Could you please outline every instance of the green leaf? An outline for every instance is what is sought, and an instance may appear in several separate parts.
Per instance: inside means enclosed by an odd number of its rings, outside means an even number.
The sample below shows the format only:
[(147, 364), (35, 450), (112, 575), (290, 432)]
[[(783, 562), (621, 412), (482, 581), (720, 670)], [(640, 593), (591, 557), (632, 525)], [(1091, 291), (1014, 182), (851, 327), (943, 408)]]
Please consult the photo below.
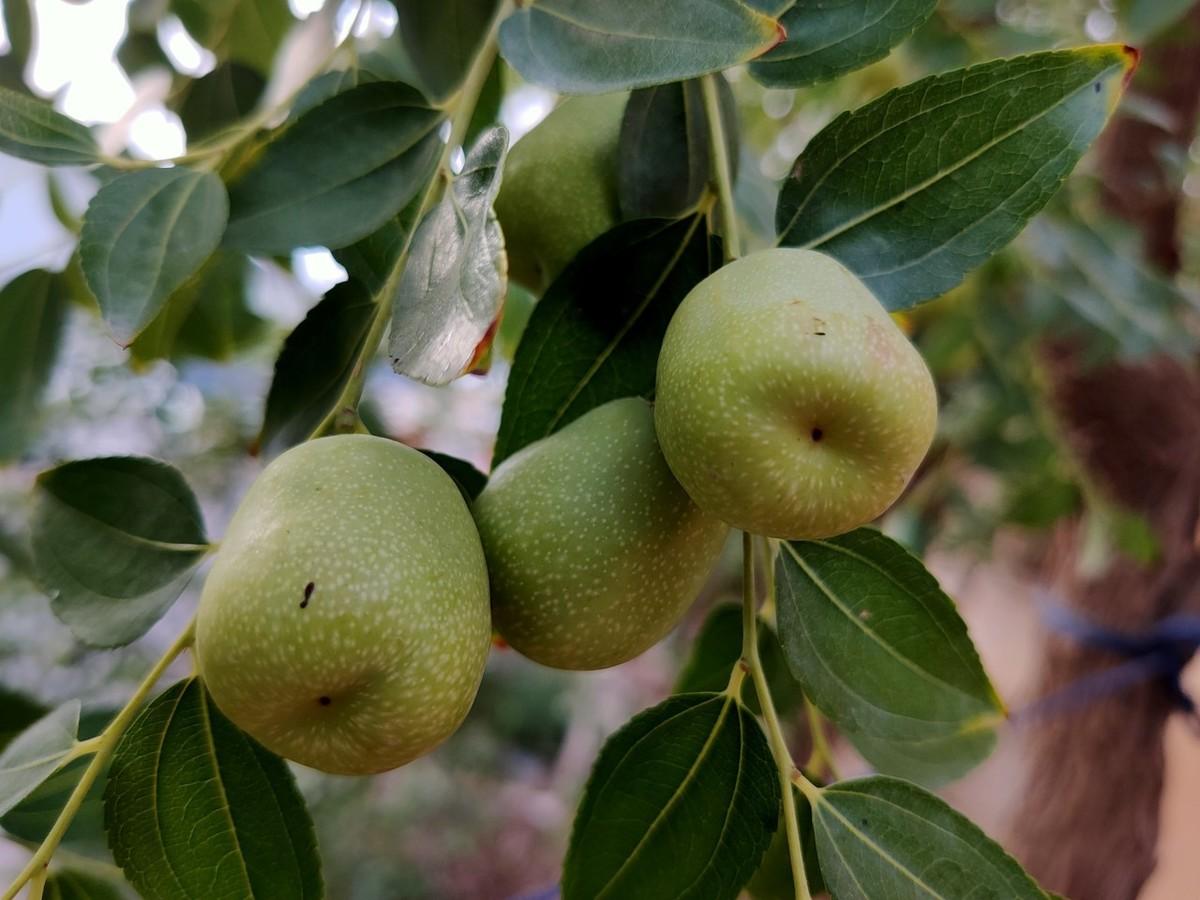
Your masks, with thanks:
[(781, 190), (775, 221), (781, 244), (818, 249), (835, 257), (860, 277), (889, 310), (902, 309), (951, 289), (970, 271), (1010, 241), (1048, 201), (1100, 131), (1118, 100), (1137, 55), (1120, 45), (1100, 45), (994, 61), (926, 78), (889, 92), (866, 106), (838, 117), (808, 144)]
[[(742, 610), (740, 604), (723, 603), (711, 609), (693, 643), (690, 656), (681, 670), (672, 693), (717, 692), (725, 689), (742, 652)], [(785, 714), (799, 705), (803, 698), (799, 685), (791, 675), (777, 636), (772, 628), (760, 623), (758, 640), (760, 657), (776, 709)], [(743, 686), (743, 694), (748, 708), (757, 713), (759, 707), (754, 686), (747, 679)]]
[(91, 132), (83, 125), (55, 111), (49, 104), (5, 87), (0, 87), (0, 152), (48, 166), (67, 165), (90, 165), (99, 161), (99, 152)]
[(173, 467), (144, 457), (109, 457), (71, 462), (43, 472), (38, 478), (32, 525), (32, 543), (39, 576), (55, 593), (51, 607), (81, 640), (96, 646), (122, 646), (143, 634), (179, 596), (195, 565), (208, 550), (200, 510), (188, 485)]
[(708, 0), (699, 4), (685, 0), (660, 0), (654, 4), (638, 0), (530, 0), (500, 24), (499, 45), (506, 60), (526, 79), (566, 94), (601, 93), (677, 81), (745, 63), (773, 47), (784, 36), (779, 22), (739, 0)]
[(92, 875), (71, 869), (56, 869), (46, 882), (43, 895), (44, 900), (123, 900), (125, 895), (119, 887)]
[(159, 358), (200, 357), (217, 360), (227, 360), (237, 352), (253, 345), (265, 330), (266, 322), (248, 309), (246, 293), (246, 260), (243, 255), (217, 250), (197, 273), (174, 293), (155, 318), (138, 336), (129, 348), (134, 359), (143, 362)]
[(343, 247), (369, 235), (398, 213), (428, 180), (444, 146), (436, 134), (443, 118), (440, 112), (429, 108), (416, 90), (398, 82), (374, 82), (343, 91), (310, 110), (269, 145), (261, 159), (231, 189), (231, 213), (226, 245), (262, 255), (286, 253), (298, 246)]
[(29, 725), (46, 714), (47, 710), (32, 700), (20, 694), (0, 686), (0, 751), (3, 751), (8, 744)]
[(431, 3), (426, 0), (391, 0), (398, 13), (398, 34), (420, 78), (419, 86), (431, 100), (440, 101), (447, 99), (462, 83), (484, 39), (500, 5), (499, 0), (441, 0)]
[(266, 80), (257, 69), (235, 62), (225, 62), (203, 77), (187, 82), (182, 102), (177, 110), (190, 143), (200, 140), (237, 122), (251, 112), (258, 102), (266, 85)]
[(535, 307), (516, 352), (507, 387), (493, 466), (532, 441), (545, 437), (596, 406), (618, 397), (653, 394), (659, 349), (670, 318), (686, 294), (721, 263), (719, 248), (713, 247), (701, 214), (678, 221), (643, 220), (621, 224), (587, 246), (555, 281)]
[(750, 65), (751, 75), (762, 84), (779, 88), (800, 87), (828, 80), (883, 58), (897, 45), (914, 33), (933, 13), (938, 0), (830, 0), (817, 4), (798, 0), (780, 18), (788, 38)]
[(452, 456), (431, 450), (422, 450), (422, 452), (440, 466), (453, 480), (462, 493), (469, 505), (476, 498), (486, 485), (487, 477), (470, 463)]
[(255, 444), (272, 456), (309, 438), (334, 408), (351, 376), (355, 362), (361, 352), (377, 307), (376, 303), (357, 280), (352, 279), (336, 286), (313, 308), (287, 338), (275, 364), (274, 375), (266, 403), (263, 424)]
[(822, 872), (832, 895), (838, 898), (887, 898), (891, 900), (924, 900), (928, 898), (980, 898), (1045, 900), (1046, 895), (1004, 850), (971, 822), (940, 799), (905, 781), (878, 776), (834, 784), (818, 791), (810, 798)]
[(90, 203), (84, 217), (80, 243), (80, 256), (85, 277), (115, 338), (125, 347), (155, 318), (167, 298), (196, 272), (218, 245), (228, 217), (228, 199), (222, 181), (213, 173), (178, 167), (145, 169), (124, 174), (103, 185)]
[(254, 67), (264, 74), (271, 73), (276, 53), (286, 33), (294, 22), (287, 0), (172, 0), (171, 9), (180, 19), (194, 39), (222, 59), (228, 58)]
[(289, 113), (289, 120), (296, 121), (306, 113), (333, 97), (359, 85), (373, 80), (359, 66), (352, 66), (346, 69), (328, 71), (314, 77), (303, 88), (292, 103)]
[(733, 900), (753, 872), (770, 841), (779, 816), (778, 779), (765, 736), (754, 717), (732, 698), (721, 694), (693, 694), (675, 697), (635, 717), (607, 741), (594, 767), (576, 817), (564, 866), (562, 900), (612, 898), (658, 900), (687, 897), (696, 900)]
[(470, 371), (488, 348), (505, 294), (507, 267), (503, 237), (492, 206), (500, 185), (501, 168), (508, 149), (508, 131), (498, 125), (481, 136), (442, 200), (423, 220), (414, 235), (403, 273), (393, 297), (388, 349), (394, 371), (433, 385), (442, 385)]
[[(632, 93), (626, 106), (622, 122), (618, 156), (618, 193), (623, 219), (658, 217), (673, 218), (683, 215), (695, 207), (709, 181), (712, 170), (709, 124), (700, 80), (690, 80), (640, 89)], [(724, 77), (718, 75), (719, 95), (727, 148), (735, 173), (738, 156), (737, 119), (735, 100)]]
[(236, 728), (214, 706), (198, 678), (181, 681), (158, 697), (139, 715), (116, 750), (104, 799), (106, 827), (113, 856), (131, 883), (146, 900), (209, 900), (220, 897), (266, 900), (318, 900), (324, 893), (313, 825), (287, 765)]
[[(55, 771), (17, 805), (0, 818), (0, 826), (9, 834), (35, 845), (41, 843), (50, 832), (85, 770), (91, 763), (91, 756), (73, 760)], [(104, 835), (101, 796), (109, 767), (105, 765), (80, 806), (63, 838), (63, 842), (73, 850), (104, 860), (109, 856)], [(97, 736), (113, 718), (114, 709), (84, 711), (79, 720), (78, 739), (83, 740)]]
[(42, 270), (35, 270), (20, 275), (0, 290), (0, 334), (4, 335), (5, 349), (0, 355), (0, 460), (12, 458), (20, 454), (35, 431), (41, 409), (41, 399), (53, 369), (67, 316), (68, 292), (61, 277)]
[(34, 42), (32, 4), (33, 0), (7, 0), (0, 5), (0, 10), (10, 49), (0, 60), (0, 85), (21, 91), (27, 89), (24, 80), (24, 72), (28, 63)]
[(954, 605), (919, 561), (898, 544), (874, 530), (863, 528), (829, 540), (782, 543), (777, 563), (778, 619), (780, 640), (791, 669), (809, 697), (869, 761), (883, 771), (930, 783), (941, 783), (967, 771), (990, 753), (1003, 710)]
[[(795, 893), (786, 828), (781, 818), (780, 822), (757, 871), (746, 886), (746, 891), (753, 900), (795, 900)], [(816, 896), (827, 892), (820, 868), (810, 805), (806, 797), (798, 790), (793, 788), (806, 880), (811, 895)]]
[(473, 146), (483, 132), (492, 125), (499, 124), (502, 100), (505, 92), (504, 85), (504, 73), (505, 67), (503, 61), (497, 57), (484, 81), (464, 137), (464, 144)]
[(31, 793), (65, 761), (75, 745), (79, 726), (80, 704), (76, 699), (65, 703), (36, 721), (9, 743), (0, 755), (0, 817), (12, 809)]

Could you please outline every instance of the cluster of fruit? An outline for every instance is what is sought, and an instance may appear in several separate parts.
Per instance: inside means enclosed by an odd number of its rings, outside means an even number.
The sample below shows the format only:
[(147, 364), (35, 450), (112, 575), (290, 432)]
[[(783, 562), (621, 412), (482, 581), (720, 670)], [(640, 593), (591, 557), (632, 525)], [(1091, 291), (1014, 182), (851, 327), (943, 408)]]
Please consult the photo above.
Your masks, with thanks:
[[(479, 687), (493, 632), (526, 657), (550, 666), (581, 670), (617, 665), (645, 651), (671, 631), (701, 589), (732, 527), (774, 538), (820, 540), (876, 519), (899, 495), (927, 450), (937, 421), (932, 378), (916, 351), (867, 288), (837, 261), (808, 250), (775, 249), (749, 254), (697, 284), (675, 312), (661, 349), (654, 404), (637, 397), (611, 400), (503, 461), (471, 506), (448, 475), (425, 455), (392, 441), (360, 434), (322, 438), (292, 449), (268, 466), (243, 499), (217, 555), (200, 603), (196, 647), (201, 673), (217, 705), (240, 727), (285, 758), (330, 772), (364, 774), (395, 768), (430, 750), (459, 727)], [(540, 290), (591, 239), (615, 224), (612, 169), (620, 107), (612, 98), (568, 101), (512, 150), (498, 207), (514, 276)]]

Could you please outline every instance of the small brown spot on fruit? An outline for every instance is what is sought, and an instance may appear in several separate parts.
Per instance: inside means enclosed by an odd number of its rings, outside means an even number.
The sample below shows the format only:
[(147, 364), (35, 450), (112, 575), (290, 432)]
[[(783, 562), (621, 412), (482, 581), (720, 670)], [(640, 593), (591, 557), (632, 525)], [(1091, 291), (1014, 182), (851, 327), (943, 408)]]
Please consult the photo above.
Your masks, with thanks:
[(820, 442), (823, 438), (824, 434), (822, 429), (819, 427), (813, 427), (811, 430), (811, 438), (813, 442)]
[(305, 585), (303, 593), (303, 599), (300, 603), (300, 608), (303, 609), (307, 608), (309, 602), (315, 589), (315, 583), (311, 581)]
[(318, 698), (319, 705), (323, 706), (327, 706), (331, 705), (332, 701), (331, 697), (323, 695)]

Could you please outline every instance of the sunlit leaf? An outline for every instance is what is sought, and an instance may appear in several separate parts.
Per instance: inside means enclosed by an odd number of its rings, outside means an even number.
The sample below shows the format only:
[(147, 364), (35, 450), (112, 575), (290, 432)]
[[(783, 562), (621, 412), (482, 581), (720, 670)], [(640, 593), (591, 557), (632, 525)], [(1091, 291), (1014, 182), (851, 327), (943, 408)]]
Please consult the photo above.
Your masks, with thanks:
[(91, 134), (87, 127), (55, 111), (49, 104), (5, 87), (0, 87), (0, 152), (45, 165), (86, 165), (98, 162), (99, 151)]
[(425, 217), (415, 233), (409, 255), (392, 302), (388, 349), (394, 371), (434, 385), (444, 384), (469, 371), (490, 342), (505, 294), (507, 269), (503, 238), (492, 205), (499, 188), (501, 168), (508, 148), (508, 131), (499, 125), (485, 133), (467, 157), (462, 172), (456, 176), (442, 201)]

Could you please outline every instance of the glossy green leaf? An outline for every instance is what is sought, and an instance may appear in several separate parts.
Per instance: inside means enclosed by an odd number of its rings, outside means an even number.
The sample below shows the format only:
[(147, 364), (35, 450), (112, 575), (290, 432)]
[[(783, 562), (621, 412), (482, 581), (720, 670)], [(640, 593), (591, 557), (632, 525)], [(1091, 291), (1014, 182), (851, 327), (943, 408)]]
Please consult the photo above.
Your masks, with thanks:
[(564, 866), (562, 900), (604, 899), (644, 900), (734, 900), (758, 864), (769, 843), (779, 815), (778, 778), (766, 739), (755, 717), (732, 698), (719, 694), (691, 694), (671, 698), (634, 718), (607, 741), (596, 762), (577, 813)]
[(508, 131), (500, 125), (486, 132), (467, 156), (462, 172), (456, 176), (442, 200), (423, 220), (416, 231), (392, 303), (388, 350), (394, 371), (433, 385), (443, 385), (471, 370), (489, 345), (506, 291), (507, 267), (503, 237), (492, 206), (500, 185), (501, 168), (508, 149)]
[[(91, 764), (91, 756), (86, 756), (68, 762), (44, 780), (16, 806), (0, 817), (0, 825), (8, 834), (33, 844), (40, 844), (50, 832), (85, 770)], [(108, 854), (104, 832), (101, 796), (109, 767), (105, 765), (81, 804), (63, 838), (63, 843), (72, 850), (95, 858), (108, 859)], [(79, 721), (78, 740), (84, 740), (97, 736), (112, 719), (114, 710), (83, 711)]]
[(0, 356), (0, 460), (12, 458), (20, 454), (36, 429), (44, 390), (53, 369), (67, 316), (68, 292), (61, 277), (42, 270), (35, 270), (20, 275), (0, 290), (0, 335), (4, 335), (5, 347)]
[(231, 189), (231, 216), (225, 244), (256, 254), (281, 254), (299, 246), (344, 247), (372, 233), (402, 209), (427, 182), (444, 146), (436, 134), (443, 119), (441, 113), (428, 107), (417, 91), (401, 83), (375, 82), (345, 90), (307, 112), (268, 146), (260, 160)]
[(39, 577), (53, 591), (52, 608), (81, 640), (97, 646), (121, 646), (143, 634), (180, 594), (195, 565), (208, 550), (201, 516), (195, 497), (178, 471), (163, 463), (139, 457), (109, 457), (71, 462), (43, 472), (38, 478), (32, 525), (32, 541)]
[(145, 900), (209, 900), (220, 897), (266, 900), (318, 900), (324, 893), (313, 825), (287, 765), (244, 734), (218, 711), (197, 678), (178, 683), (156, 699), (139, 715), (116, 750), (104, 799), (106, 827), (113, 856), (131, 883)]
[(231, 59), (254, 67), (265, 75), (271, 72), (276, 53), (287, 31), (294, 22), (287, 0), (171, 0), (171, 10), (178, 16), (194, 39), (222, 59)]
[(266, 322), (250, 310), (247, 304), (246, 283), (247, 261), (243, 255), (217, 250), (197, 273), (174, 293), (155, 318), (138, 336), (130, 347), (133, 358), (139, 361), (193, 356), (226, 361), (236, 353), (251, 346), (260, 338), (266, 327)]
[(80, 241), (80, 254), (84, 275), (116, 340), (126, 346), (155, 318), (167, 298), (196, 272), (218, 245), (228, 217), (228, 199), (222, 181), (213, 173), (176, 167), (145, 169), (124, 174), (103, 185), (91, 201), (85, 214)]
[[(796, 893), (791, 867), (790, 853), (785, 825), (781, 820), (756, 872), (746, 886), (746, 891), (753, 900), (794, 900)], [(815, 896), (825, 893), (826, 888), (821, 870), (809, 802), (799, 790), (793, 788), (806, 880), (811, 895)]]
[(883, 771), (929, 783), (939, 783), (961, 775), (989, 754), (1004, 712), (954, 605), (919, 561), (898, 544), (874, 530), (863, 528), (829, 540), (782, 543), (777, 561), (777, 592), (779, 635), (788, 662), (807, 695), (871, 763)]
[(653, 394), (659, 349), (670, 318), (686, 294), (720, 264), (720, 252), (711, 241), (702, 215), (693, 215), (677, 222), (642, 220), (619, 225), (587, 246), (553, 283), (535, 307), (516, 352), (507, 387), (493, 466), (525, 445), (545, 437), (596, 406), (618, 397)]
[(251, 113), (261, 97), (267, 81), (257, 69), (237, 62), (225, 62), (201, 78), (187, 82), (178, 112), (190, 143), (198, 141), (234, 124)]
[[(672, 693), (717, 692), (725, 689), (742, 652), (742, 610), (740, 604), (722, 603), (711, 610), (692, 644), (691, 652), (676, 681)], [(799, 685), (790, 673), (775, 631), (765, 624), (759, 624), (759, 654), (777, 711), (785, 714), (798, 706), (803, 698)], [(748, 679), (743, 683), (743, 697), (751, 711), (758, 712), (757, 696), (754, 687)]]
[(420, 209), (422, 197), (417, 195), (397, 216), (390, 219), (374, 232), (344, 248), (334, 251), (333, 256), (347, 271), (350, 276), (361, 281), (371, 295), (377, 295), (381, 293), (416, 227), (416, 217)]
[(499, 34), (500, 49), (506, 60), (526, 79), (564, 93), (599, 93), (677, 81), (745, 63), (770, 49), (784, 36), (779, 22), (740, 0), (708, 0), (702, 3), (674, 0), (646, 3), (641, 0), (531, 0), (502, 22)]
[(121, 889), (112, 883), (77, 870), (61, 868), (54, 870), (44, 886), (43, 900), (123, 900), (125, 895)]
[(356, 65), (347, 68), (325, 72), (311, 79), (300, 92), (292, 103), (288, 118), (294, 122), (311, 110), (333, 97), (357, 86), (361, 83), (367, 83), (375, 79), (366, 76), (365, 72)]
[(352, 374), (355, 362), (361, 352), (377, 307), (376, 303), (356, 279), (336, 285), (306, 316), (287, 338), (276, 361), (273, 380), (267, 398), (263, 424), (256, 443), (263, 452), (274, 455), (309, 438), (334, 408)]
[(8, 744), (0, 755), (0, 817), (12, 809), (31, 793), (65, 761), (75, 745), (79, 726), (80, 704), (76, 699), (58, 707), (29, 726)]
[(750, 65), (750, 72), (757, 81), (772, 87), (801, 87), (826, 80), (862, 67), (887, 55), (891, 49), (909, 37), (934, 11), (938, 0), (828, 0), (818, 3), (796, 0), (780, 18), (788, 36), (783, 42)]
[(832, 895), (840, 900), (929, 900), (933, 898), (972, 898), (976, 900), (1045, 900), (1046, 895), (1005, 851), (970, 821), (935, 796), (910, 783), (892, 778), (878, 776), (839, 783), (820, 790), (810, 798), (822, 873)]
[(446, 99), (460, 86), (485, 38), (500, 5), (499, 0), (439, 0), (431, 3), (426, 0), (391, 0), (398, 13), (398, 34), (420, 78), (420, 86), (430, 99), (440, 101)]
[(440, 466), (453, 480), (469, 504), (476, 498), (486, 485), (487, 477), (470, 463), (466, 461), (440, 452), (428, 450), (420, 451)]
[(49, 104), (5, 87), (0, 87), (0, 152), (48, 166), (67, 165), (88, 165), (98, 162), (99, 152), (93, 137), (87, 127), (55, 111)]
[(0, 686), (0, 752), (4, 749), (10, 742), (28, 726), (49, 712), (39, 704), (18, 693)]
[[(631, 94), (623, 116), (618, 155), (618, 193), (623, 219), (658, 217), (673, 218), (683, 215), (695, 207), (710, 179), (712, 170), (710, 131), (701, 82), (695, 79), (641, 89)], [(735, 101), (725, 79), (718, 75), (721, 115), (728, 152), (735, 174), (738, 155), (738, 125)]]
[(951, 289), (971, 270), (1009, 242), (1048, 201), (1100, 131), (1118, 100), (1136, 55), (1120, 45), (1100, 45), (994, 61), (929, 77), (889, 92), (860, 109), (839, 116), (807, 145), (781, 191), (775, 218), (780, 244), (817, 249), (835, 257), (858, 275), (889, 310), (902, 309)]

